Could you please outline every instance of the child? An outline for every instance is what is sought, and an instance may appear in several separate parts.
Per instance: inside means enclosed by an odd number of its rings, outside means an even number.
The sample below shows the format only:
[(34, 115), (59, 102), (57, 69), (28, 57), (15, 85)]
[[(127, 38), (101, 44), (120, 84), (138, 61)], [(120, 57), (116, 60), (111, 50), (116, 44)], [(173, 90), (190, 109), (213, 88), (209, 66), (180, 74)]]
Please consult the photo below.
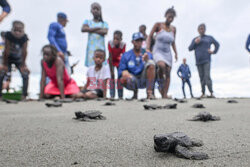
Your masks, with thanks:
[[(185, 91), (185, 83), (187, 83), (189, 87), (191, 96), (193, 98), (191, 83), (190, 84), (191, 73), (189, 67), (186, 63), (186, 59), (184, 57), (183, 62), (183, 63), (179, 68), (177, 72), (177, 74), (182, 80), (182, 87), (184, 98), (186, 98)], [(179, 74), (180, 72), (181, 74), (181, 75)]]
[[(4, 55), (2, 54), (4, 54), (5, 42), (5, 34), (7, 33), (2, 31), (1, 34), (2, 41), (0, 43), (0, 71), (3, 70), (3, 59)], [(11, 76), (11, 72), (7, 72), (7, 73), (4, 78), (3, 81), (2, 89), (5, 90), (5, 88), (8, 92), (10, 83)]]
[(5, 76), (6, 72), (11, 72), (11, 68), (12, 64), (14, 64), (21, 74), (23, 81), (23, 86), (22, 99), (25, 100), (27, 95), (28, 84), (29, 78), (29, 71), (26, 65), (28, 39), (27, 35), (24, 32), (24, 23), (20, 21), (14, 21), (12, 25), (12, 30), (6, 33), (5, 40), (5, 49), (4, 53), (3, 70), (1, 70), (0, 79), (0, 98), (2, 95), (2, 88), (3, 80)]
[(146, 33), (146, 25), (140, 25), (139, 29), (139, 33), (140, 32), (143, 34), (144, 38), (142, 46), (142, 49), (146, 50), (147, 46), (146, 48), (146, 42), (148, 35)]
[(82, 91), (82, 98), (91, 99), (98, 98), (106, 98), (107, 82), (108, 79), (110, 79), (110, 71), (108, 67), (109, 66), (104, 66), (102, 65), (105, 60), (105, 53), (103, 50), (99, 49), (97, 49), (94, 53), (94, 57), (93, 57), (95, 64), (94, 66), (89, 67), (88, 71), (87, 72), (87, 82)]
[[(109, 41), (108, 45), (109, 55), (109, 62), (111, 77), (111, 83), (110, 94), (111, 98), (114, 98), (115, 94), (115, 79), (114, 72), (114, 68), (115, 66), (117, 70), (117, 72), (119, 67), (121, 56), (125, 51), (126, 47), (126, 45), (123, 41), (122, 43), (122, 32), (120, 31), (115, 31), (114, 34), (113, 41)], [(118, 79), (117, 85), (118, 91), (118, 95), (121, 100), (123, 96), (123, 88)]]
[[(61, 99), (65, 99), (65, 95), (72, 96), (78, 96), (80, 91), (76, 83), (73, 79), (71, 79), (65, 67), (63, 60), (58, 56), (57, 55), (57, 50), (54, 46), (50, 45), (46, 45), (42, 48), (43, 58), (41, 62), (42, 70), (42, 72), (40, 86), (40, 99), (45, 98), (49, 98), (54, 96), (59, 95)], [(46, 80), (46, 76), (50, 77), (50, 81), (45, 87)]]
[(96, 3), (93, 3), (91, 6), (91, 12), (93, 15), (93, 20), (85, 20), (82, 27), (82, 32), (88, 32), (88, 42), (87, 46), (85, 62), (85, 66), (89, 67), (90, 66), (94, 65), (93, 57), (96, 49), (100, 49), (105, 51), (105, 42), (104, 38), (108, 31), (108, 24), (104, 21), (103, 20), (102, 15), (101, 8), (100, 4)]

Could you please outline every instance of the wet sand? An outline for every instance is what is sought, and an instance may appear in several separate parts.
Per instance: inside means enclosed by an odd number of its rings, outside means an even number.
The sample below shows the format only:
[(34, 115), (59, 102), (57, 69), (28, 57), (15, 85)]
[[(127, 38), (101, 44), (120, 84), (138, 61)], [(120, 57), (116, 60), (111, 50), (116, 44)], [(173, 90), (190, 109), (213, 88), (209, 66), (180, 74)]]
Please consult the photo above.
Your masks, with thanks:
[[(157, 104), (162, 105), (176, 103), (174, 100), (155, 100), (147, 102), (129, 101), (117, 101), (115, 106), (102, 106), (106, 101), (90, 101), (65, 104), (60, 108), (47, 108), (44, 102), (21, 102), (17, 104), (7, 104), (0, 101), (0, 166), (67, 166), (132, 166), (141, 166), (145, 167), (160, 166), (241, 166), (250, 166), (250, 99), (235, 99), (240, 103), (234, 104), (228, 104), (226, 99), (205, 99), (201, 100), (189, 99), (187, 103), (178, 103), (177, 110), (155, 110), (149, 111), (143, 109), (143, 104)], [(193, 149), (207, 153), (211, 158), (207, 160), (197, 161), (178, 158), (172, 154), (155, 152), (153, 148), (153, 136), (156, 134), (171, 133), (176, 131), (185, 132), (188, 136), (200, 139), (204, 142), (204, 146)], [(89, 109), (95, 109), (100, 110), (107, 119), (94, 122), (80, 122), (72, 119), (75, 111), (85, 111)], [(186, 121), (201, 111), (207, 111), (214, 115), (222, 117), (220, 121), (210, 122), (205, 123)], [(195, 103), (201, 103), (205, 105), (206, 109), (195, 109), (190, 107)]]

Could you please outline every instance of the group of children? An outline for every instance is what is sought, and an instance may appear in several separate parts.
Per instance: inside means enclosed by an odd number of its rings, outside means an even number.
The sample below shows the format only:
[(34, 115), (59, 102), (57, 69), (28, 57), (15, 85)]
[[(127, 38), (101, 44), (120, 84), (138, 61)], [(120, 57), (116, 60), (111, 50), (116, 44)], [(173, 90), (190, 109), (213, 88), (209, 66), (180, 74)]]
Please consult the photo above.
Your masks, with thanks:
[[(170, 25), (176, 14), (174, 8), (169, 8), (165, 14), (166, 22), (160, 23), (156, 23), (149, 36), (146, 33), (146, 26), (142, 24), (139, 28), (139, 32), (133, 34), (132, 43), (135, 45), (133, 49), (125, 53), (126, 49), (126, 45), (122, 40), (122, 32), (118, 30), (113, 33), (113, 40), (108, 42), (108, 48), (109, 56), (106, 62), (105, 43), (104, 37), (108, 32), (108, 24), (103, 19), (101, 9), (101, 5), (94, 2), (91, 6), (91, 12), (93, 15), (93, 19), (84, 21), (81, 32), (88, 32), (88, 40), (85, 64), (89, 68), (87, 72), (87, 81), (85, 86), (80, 90), (76, 83), (71, 77), (65, 61), (64, 53), (62, 50), (58, 50), (58, 46), (55, 46), (56, 39), (50, 38), (50, 34), (55, 34), (53, 26), (58, 26), (63, 38), (65, 38), (62, 28), (67, 24), (67, 16), (63, 13), (58, 14), (63, 20), (56, 25), (51, 23), (48, 38), (51, 45), (45, 45), (42, 49), (43, 58), (41, 62), (42, 70), (40, 88), (40, 98), (50, 98), (56, 96), (61, 98), (70, 97), (91, 99), (100, 97), (107, 98), (107, 89), (110, 89), (110, 97), (115, 98), (115, 86), (117, 84), (118, 96), (121, 100), (123, 97), (123, 86), (127, 88), (130, 79), (136, 81), (143, 79), (152, 82), (150, 86), (146, 85), (148, 98), (154, 98), (154, 83), (157, 81), (162, 84), (159, 90), (163, 98), (168, 98), (167, 93), (170, 80), (170, 74), (172, 62), (172, 56), (170, 50), (170, 46), (172, 46), (177, 60), (177, 53), (175, 43), (175, 38), (176, 28)], [(2, 96), (3, 80), (9, 81), (10, 77), (5, 79), (11, 71), (12, 63), (20, 71), (23, 81), (23, 100), (27, 95), (29, 76), (29, 70), (26, 64), (28, 38), (24, 31), (24, 24), (20, 21), (14, 21), (12, 27), (11, 31), (5, 33), (5, 48), (3, 54), (3, 61), (0, 67), (0, 97)], [(184, 86), (187, 82), (191, 92), (191, 97), (193, 97), (190, 80), (191, 74), (184, 58), (182, 66), (178, 69), (178, 76), (182, 79), (183, 85), (183, 93), (185, 98)], [(134, 91), (134, 98), (137, 98), (138, 85)], [(61, 41), (66, 50), (67, 45), (66, 41)], [(115, 78), (115, 70), (118, 71), (118, 79)], [(49, 77), (49, 83), (45, 80)], [(122, 60), (122, 65), (119, 64)]]

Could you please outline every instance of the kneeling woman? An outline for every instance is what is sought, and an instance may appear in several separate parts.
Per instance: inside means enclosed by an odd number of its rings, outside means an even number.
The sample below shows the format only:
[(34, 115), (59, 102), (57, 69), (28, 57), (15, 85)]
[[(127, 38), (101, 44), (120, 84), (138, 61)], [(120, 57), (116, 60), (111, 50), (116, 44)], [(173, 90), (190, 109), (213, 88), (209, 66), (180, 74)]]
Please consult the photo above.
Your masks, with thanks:
[[(65, 98), (65, 96), (69, 96), (73, 97), (78, 95), (80, 91), (76, 83), (73, 79), (71, 79), (66, 70), (63, 60), (59, 57), (57, 55), (57, 50), (54, 46), (50, 45), (46, 45), (42, 48), (43, 58), (41, 62), (42, 70), (42, 74), (40, 86), (40, 98), (49, 98), (55, 96), (60, 96), (61, 99)], [(46, 86), (46, 76), (50, 77), (50, 81)]]

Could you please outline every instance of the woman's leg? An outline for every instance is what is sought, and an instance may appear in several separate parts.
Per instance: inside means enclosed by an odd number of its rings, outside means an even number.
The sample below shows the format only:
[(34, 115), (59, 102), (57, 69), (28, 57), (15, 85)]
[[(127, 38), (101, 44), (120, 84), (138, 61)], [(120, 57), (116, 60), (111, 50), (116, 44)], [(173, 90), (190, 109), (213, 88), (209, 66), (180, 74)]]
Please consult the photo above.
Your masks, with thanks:
[(168, 94), (168, 92), (170, 84), (170, 77), (171, 67), (167, 65), (166, 64), (166, 69), (165, 73), (166, 79), (166, 84), (164, 88), (164, 98), (169, 98), (167, 94)]
[(158, 61), (157, 64), (158, 69), (157, 72), (157, 78), (159, 85), (159, 91), (162, 97), (163, 99), (164, 97), (164, 88), (166, 84), (166, 78), (165, 74), (166, 68), (165, 62), (161, 61)]

